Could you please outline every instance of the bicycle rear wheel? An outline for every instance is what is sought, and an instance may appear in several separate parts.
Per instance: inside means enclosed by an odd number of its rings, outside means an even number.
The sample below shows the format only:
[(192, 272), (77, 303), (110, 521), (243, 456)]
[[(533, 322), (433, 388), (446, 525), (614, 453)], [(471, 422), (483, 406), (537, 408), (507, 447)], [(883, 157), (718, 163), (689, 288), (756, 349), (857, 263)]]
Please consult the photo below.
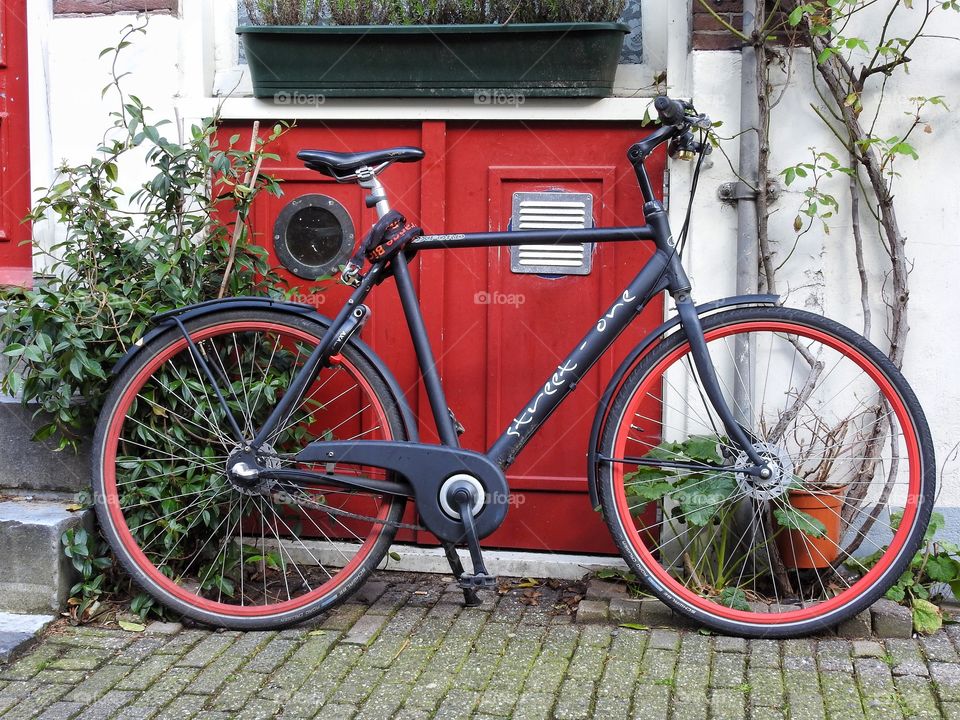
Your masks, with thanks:
[(928, 523), (935, 492), (935, 463), (929, 431), (918, 401), (900, 373), (878, 349), (850, 330), (814, 314), (783, 308), (745, 308), (712, 315), (703, 321), (704, 335), (727, 402), (774, 473), (766, 482), (741, 471), (752, 464), (727, 436), (697, 377), (687, 339), (678, 331), (654, 348), (625, 380), (609, 411), (600, 444), (599, 489), (604, 517), (626, 561), (657, 596), (679, 612), (722, 632), (758, 637), (782, 637), (806, 634), (831, 626), (869, 606), (897, 580), (919, 547)]
[[(93, 478), (96, 510), (104, 533), (126, 570), (156, 600), (198, 621), (238, 629), (278, 627), (301, 621), (345, 599), (383, 559), (404, 509), (404, 498), (317, 481), (294, 485), (265, 481), (255, 487), (243, 487), (227, 478), (226, 465), (231, 454), (242, 451), (212, 386), (192, 356), (186, 340), (178, 329), (171, 329), (137, 354), (117, 379), (103, 409), (95, 435)], [(267, 310), (221, 312), (187, 322), (187, 332), (205, 358), (232, 413), (247, 440), (257, 431), (320, 339), (325, 328), (301, 316)], [(333, 366), (322, 371), (258, 455), (262, 464), (344, 475), (385, 477), (381, 469), (342, 465), (304, 466), (293, 458), (311, 439), (406, 439), (398, 402), (375, 367), (356, 349), (348, 344)]]

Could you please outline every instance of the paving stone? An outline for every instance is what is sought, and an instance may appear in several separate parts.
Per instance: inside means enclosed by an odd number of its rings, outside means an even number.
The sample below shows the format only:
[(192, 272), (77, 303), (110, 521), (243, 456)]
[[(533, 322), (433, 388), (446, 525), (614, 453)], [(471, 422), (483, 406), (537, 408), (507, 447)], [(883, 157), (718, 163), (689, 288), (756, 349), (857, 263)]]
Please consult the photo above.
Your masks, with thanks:
[(713, 664), (710, 682), (712, 688), (732, 688), (740, 686), (744, 683), (746, 664), (746, 657), (740, 654), (724, 653), (718, 653), (713, 656)]
[(200, 668), (209, 664), (235, 642), (234, 637), (211, 634), (202, 639), (175, 663), (179, 666), (194, 667)]
[(929, 682), (923, 678), (915, 676), (900, 676), (894, 678), (895, 686), (900, 698), (900, 704), (906, 716), (912, 719), (925, 720), (939, 720), (941, 715), (935, 693)]
[(153, 682), (170, 668), (176, 660), (176, 656), (160, 655), (154, 655), (139, 662), (134, 670), (119, 680), (115, 687), (121, 690), (143, 690), (150, 686)]
[(745, 700), (743, 691), (738, 689), (715, 689), (711, 696), (711, 713), (713, 717), (722, 718), (725, 720), (737, 720), (745, 718)]
[(938, 695), (944, 703), (960, 702), (960, 664), (944, 663), (940, 663), (934, 662), (929, 665), (930, 676), (936, 686)]
[(626, 586), (622, 583), (609, 581), (597, 578), (591, 578), (588, 583), (585, 596), (589, 599), (602, 599), (623, 598), (627, 597), (627, 591)]
[(112, 664), (108, 664), (87, 677), (83, 682), (76, 685), (66, 697), (67, 701), (79, 702), (89, 704), (100, 698), (117, 685), (133, 669), (129, 666)]
[(51, 705), (43, 712), (37, 716), (37, 720), (68, 720), (75, 717), (82, 711), (84, 707), (82, 703), (59, 701)]
[(147, 625), (145, 632), (148, 634), (152, 634), (171, 635), (176, 634), (183, 630), (183, 626), (182, 623), (176, 622), (170, 622), (154, 621)]
[(644, 598), (642, 602), (641, 613), (641, 622), (654, 627), (671, 626), (674, 621), (674, 615), (670, 609), (658, 599), (650, 598)]
[(848, 619), (839, 624), (836, 628), (837, 635), (841, 637), (850, 639), (865, 638), (871, 637), (872, 629), (872, 620), (870, 610), (867, 609)]
[(854, 661), (857, 680), (860, 687), (865, 713), (868, 717), (879, 717), (886, 719), (902, 718), (903, 714), (898, 699), (891, 671), (888, 665), (880, 660), (869, 658), (861, 658)]
[(884, 643), (892, 665), (892, 671), (895, 676), (910, 675), (928, 677), (929, 673), (924, 657), (920, 649), (919, 642), (913, 639), (887, 639)]
[(555, 701), (555, 694), (551, 692), (525, 692), (520, 696), (512, 713), (513, 720), (548, 720), (552, 715), (552, 711)]
[(714, 649), (718, 652), (746, 653), (748, 648), (747, 642), (744, 638), (729, 636), (718, 636), (714, 641)]
[(912, 613), (909, 609), (893, 601), (883, 598), (873, 604), (871, 608), (872, 628), (874, 635), (881, 638), (896, 638), (907, 639), (912, 637), (913, 631)]
[(268, 674), (272, 672), (291, 655), (298, 642), (278, 636), (273, 638), (265, 645), (255, 651), (250, 660), (244, 667), (244, 671)]
[[(857, 643), (862, 643), (871, 641), (851, 641), (832, 638), (818, 641), (817, 654), (818, 667), (822, 671), (834, 671), (852, 673), (851, 653), (856, 654)], [(871, 656), (878, 657), (883, 657), (883, 649), (880, 647), (880, 654)], [(861, 657), (868, 655), (856, 655)]]
[(852, 655), (857, 658), (882, 658), (886, 655), (884, 647), (880, 642), (869, 640), (854, 640), (852, 644)]
[[(321, 626), (323, 629), (346, 630), (368, 610), (366, 606), (354, 603), (345, 603), (332, 611), (323, 622)], [(372, 613), (373, 608), (369, 609)]]
[(556, 718), (562, 718), (566, 720), (586, 720), (592, 717), (593, 696), (596, 690), (596, 684), (592, 682), (569, 678), (563, 685), (558, 696), (554, 713)]
[(960, 659), (955, 648), (945, 633), (941, 632), (931, 636), (920, 636), (919, 641), (924, 655), (931, 662), (960, 663)]
[(680, 643), (680, 634), (672, 630), (653, 630), (650, 635), (648, 647), (653, 649), (672, 650), (676, 650)]
[(751, 706), (756, 707), (782, 707), (784, 703), (785, 692), (782, 674), (779, 669), (763, 667), (751, 667), (747, 674), (747, 682), (750, 688)]
[(640, 685), (635, 689), (632, 712), (632, 719), (637, 720), (662, 720), (668, 716), (670, 701), (670, 687), (666, 685)]
[(576, 614), (576, 621), (583, 624), (605, 622), (609, 616), (609, 603), (605, 600), (580, 600)]
[(751, 720), (784, 720), (786, 716), (784, 707), (750, 706), (749, 711)]
[(820, 676), (821, 688), (828, 717), (846, 720), (853, 720), (857, 718), (865, 718), (859, 690), (855, 679), (851, 672), (823, 671)]
[(781, 648), (779, 643), (775, 641), (756, 639), (749, 640), (749, 663), (750, 667), (779, 668), (781, 663)]
[(466, 719), (471, 717), (480, 697), (480, 693), (468, 691), (456, 690), (450, 692), (440, 706), (435, 717), (453, 720)]
[(618, 597), (614, 597), (609, 600), (609, 616), (611, 621), (618, 623), (639, 623), (641, 619), (642, 601), (634, 598)]

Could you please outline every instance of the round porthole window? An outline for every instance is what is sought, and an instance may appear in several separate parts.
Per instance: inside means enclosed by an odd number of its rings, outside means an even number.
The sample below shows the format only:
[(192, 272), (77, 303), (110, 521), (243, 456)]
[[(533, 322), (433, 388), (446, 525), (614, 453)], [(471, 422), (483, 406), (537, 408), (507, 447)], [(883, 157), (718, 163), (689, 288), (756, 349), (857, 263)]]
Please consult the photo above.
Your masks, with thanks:
[(278, 258), (284, 267), (298, 277), (310, 280), (333, 274), (348, 261), (354, 247), (355, 231), (353, 223), (347, 210), (337, 201), (325, 195), (311, 194), (294, 199), (281, 210), (274, 227), (274, 247)]

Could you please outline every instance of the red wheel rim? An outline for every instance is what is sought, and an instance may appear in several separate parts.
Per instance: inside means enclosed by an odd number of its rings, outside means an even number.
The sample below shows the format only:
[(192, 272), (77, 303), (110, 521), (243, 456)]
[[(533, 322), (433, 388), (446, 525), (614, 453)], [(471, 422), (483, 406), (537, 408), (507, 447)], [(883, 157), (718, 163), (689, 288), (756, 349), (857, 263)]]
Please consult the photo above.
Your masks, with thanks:
[[(698, 609), (731, 621), (758, 625), (791, 624), (825, 616), (853, 601), (870, 588), (884, 575), (898, 556), (908, 538), (918, 510), (919, 487), (921, 480), (919, 444), (905, 405), (896, 390), (886, 377), (858, 350), (823, 332), (785, 321), (752, 321), (732, 325), (704, 332), (707, 343), (737, 333), (764, 331), (798, 335), (818, 341), (850, 359), (873, 380), (882, 391), (904, 431), (910, 470), (906, 504), (901, 522), (887, 549), (877, 563), (855, 583), (837, 595), (806, 608), (779, 613), (753, 613), (721, 605), (692, 591), (672, 577), (657, 560), (635, 530), (624, 483), (624, 464), (614, 463), (611, 470), (618, 518), (625, 535), (649, 572), (667, 589), (685, 603)], [(660, 381), (666, 369), (689, 349), (688, 343), (683, 343), (655, 365), (647, 375), (644, 382), (631, 397), (621, 417), (614, 448), (614, 457), (624, 457), (629, 433), (624, 432), (623, 418), (632, 417), (646, 397), (652, 383)]]
[[(181, 338), (155, 357), (140, 371), (121, 396), (118, 407), (107, 431), (107, 441), (102, 460), (105, 500), (114, 527), (125, 550), (141, 571), (168, 593), (187, 604), (212, 613), (240, 617), (271, 616), (297, 610), (327, 595), (351, 576), (369, 555), (380, 536), (380, 532), (372, 532), (350, 561), (324, 584), (301, 596), (279, 603), (261, 606), (235, 605), (213, 601), (186, 590), (165, 576), (147, 557), (134, 538), (121, 511), (116, 481), (116, 442), (127, 416), (126, 411), (143, 386), (160, 366), (188, 346), (185, 338)], [(282, 333), (305, 342), (313, 342), (317, 339), (308, 333), (295, 328), (266, 321), (240, 321), (208, 327), (190, 336), (196, 343), (216, 335), (235, 331), (273, 331)], [(387, 435), (391, 435), (386, 411), (365, 377), (344, 357), (340, 365), (348, 371), (371, 400), (372, 407)], [(391, 506), (388, 502), (382, 505), (377, 517), (380, 521), (386, 519)]]

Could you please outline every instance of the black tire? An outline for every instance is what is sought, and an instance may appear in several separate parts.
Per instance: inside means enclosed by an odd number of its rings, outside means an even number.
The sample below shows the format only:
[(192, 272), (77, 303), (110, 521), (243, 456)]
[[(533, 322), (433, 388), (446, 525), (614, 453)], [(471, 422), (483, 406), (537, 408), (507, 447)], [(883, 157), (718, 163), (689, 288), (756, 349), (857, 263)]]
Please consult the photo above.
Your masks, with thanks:
[[(168, 587), (153, 574), (151, 568), (157, 571), (157, 566), (149, 560), (134, 538), (138, 526), (131, 528), (126, 525), (126, 513), (132, 517), (138, 506), (145, 503), (129, 504), (126, 509), (121, 508), (125, 491), (118, 490), (119, 485), (116, 481), (118, 464), (110, 461), (108, 457), (115, 457), (121, 442), (132, 442), (123, 429), (128, 426), (135, 429), (144, 423), (132, 419), (139, 410), (138, 403), (142, 402), (140, 393), (143, 388), (155, 388), (157, 384), (169, 390), (154, 374), (166, 368), (168, 363), (178, 362), (182, 351), (183, 335), (175, 328), (159, 336), (139, 352), (117, 377), (104, 405), (95, 433), (92, 456), (93, 474), (93, 487), (96, 511), (102, 531), (122, 565), (140, 587), (161, 604), (185, 616), (202, 623), (228, 628), (246, 630), (259, 630), (289, 626), (309, 618), (342, 602), (359, 587), (382, 560), (394, 537), (397, 528), (389, 524), (370, 523), (370, 536), (359, 537), (354, 531), (364, 555), (360, 561), (348, 571), (342, 569), (331, 574), (335, 567), (321, 564), (321, 569), (330, 579), (327, 584), (338, 578), (329, 591), (319, 594), (313, 589), (309, 580), (305, 576), (313, 577), (317, 575), (316, 570), (303, 569), (307, 565), (295, 563), (293, 553), (288, 547), (288, 555), (284, 557), (282, 547), (281, 536), (277, 534), (277, 551), (280, 557), (279, 570), (264, 559), (268, 555), (266, 543), (259, 547), (263, 558), (255, 562), (249, 554), (245, 560), (242, 547), (246, 541), (257, 542), (252, 533), (246, 539), (243, 533), (245, 510), (252, 516), (255, 510), (259, 510), (261, 539), (264, 535), (264, 525), (269, 526), (271, 516), (265, 513), (264, 509), (269, 503), (269, 508), (275, 517), (273, 524), (273, 532), (289, 530), (294, 538), (312, 555), (310, 548), (297, 533), (303, 530), (292, 530), (290, 525), (307, 527), (305, 521), (287, 522), (292, 517), (281, 508), (280, 515), (275, 508), (275, 501), (253, 497), (248, 501), (242, 497), (238, 500), (236, 513), (238, 518), (235, 529), (231, 529), (231, 522), (226, 522), (211, 531), (214, 536), (223, 527), (223, 547), (217, 551), (223, 553), (224, 568), (236, 542), (231, 533), (239, 532), (241, 550), (240, 551), (239, 575), (241, 579), (240, 610), (234, 611), (236, 604), (228, 607), (229, 603), (222, 602), (222, 591), (218, 591), (216, 603), (208, 598), (201, 597), (203, 582), (189, 577), (190, 568), (183, 572), (186, 578), (182, 577), (167, 581)], [(312, 342), (318, 342), (324, 331), (326, 326), (300, 315), (275, 310), (265, 309), (263, 310), (225, 310), (196, 318), (186, 323), (187, 330), (194, 339), (204, 336), (208, 339), (199, 341), (213, 346), (216, 351), (218, 339), (222, 347), (229, 347), (229, 339), (231, 335), (220, 334), (226, 328), (235, 328), (231, 331), (234, 341), (238, 336), (247, 339), (241, 332), (253, 333), (252, 345), (256, 346), (261, 332), (265, 338), (270, 338), (268, 332), (275, 332), (277, 339), (274, 348), (274, 355), (270, 355), (270, 362), (263, 371), (264, 379), (259, 388), (262, 392), (264, 387), (268, 385), (266, 379), (277, 357), (283, 354), (286, 346), (281, 343), (280, 338), (287, 338), (286, 342), (304, 343), (307, 347)], [(352, 344), (348, 344), (341, 352), (343, 360), (340, 367), (327, 372), (335, 373), (347, 368), (345, 378), (356, 383), (357, 390), (377, 399), (375, 409), (378, 413), (378, 426), (386, 425), (376, 433), (385, 436), (379, 439), (408, 439), (400, 403), (393, 393), (381, 373), (369, 358)], [(288, 601), (305, 602), (292, 597), (289, 585), (290, 567), (294, 567), (303, 579), (301, 583), (303, 592), (302, 598), (311, 597), (310, 601), (293, 608), (284, 608), (279, 596), (280, 590), (276, 590), (277, 602), (271, 603), (267, 588), (267, 573), (282, 574), (286, 589)], [(263, 578), (263, 604), (250, 617), (240, 614), (245, 606), (249, 610), (253, 605), (244, 605), (243, 577), (247, 577), (246, 566), (254, 561), (252, 574), (256, 576), (258, 568)], [(174, 460), (171, 455), (169, 462), (173, 468), (171, 472), (179, 477), (182, 473), (180, 464), (184, 462), (195, 464), (202, 477), (205, 473), (222, 485), (222, 490), (213, 491), (203, 508), (211, 503), (216, 495), (227, 494), (233, 490), (226, 481), (218, 480), (212, 464), (203, 465), (191, 459), (197, 455), (188, 455), (191, 451), (184, 448), (184, 457)], [(399, 521), (404, 511), (405, 498), (390, 497), (382, 501), (378, 498), (374, 507), (381, 508), (379, 517), (389, 523)], [(297, 406), (307, 408), (307, 415), (299, 421), (308, 425), (315, 422), (314, 414), (328, 411), (327, 405), (317, 400), (313, 400), (322, 409), (313, 411), (309, 404)], [(149, 450), (137, 450), (143, 457), (141, 464), (142, 468), (150, 468), (156, 457), (163, 457), (163, 452), (156, 452), (152, 446)], [(257, 415), (257, 419), (263, 419), (258, 408), (262, 403), (259, 393), (256, 398), (243, 396), (248, 408), (253, 407), (250, 416)], [(179, 422), (179, 426), (196, 425), (190, 428), (194, 433), (199, 433), (200, 425), (206, 425), (207, 416), (193, 415), (193, 421)], [(182, 347), (171, 358), (151, 371), (144, 370), (166, 353), (172, 352), (178, 347)], [(328, 493), (337, 496), (339, 491), (335, 490), (319, 491), (317, 496), (321, 500), (310, 500), (314, 504), (310, 511), (316, 514), (316, 502), (327, 502)], [(256, 350), (252, 350), (250, 370), (250, 386), (252, 395), (255, 368), (259, 373), (261, 366), (255, 364), (257, 358)], [(291, 493), (285, 493), (288, 504), (299, 510), (307, 518), (308, 512)], [(246, 345), (244, 350), (237, 349), (237, 368), (245, 367), (247, 362)], [(199, 398), (199, 394), (185, 390), (185, 397), (176, 396), (187, 404), (192, 400)], [(180, 453), (173, 447), (183, 447), (171, 439), (169, 446), (161, 446), (160, 451), (166, 448), (168, 453)], [(343, 499), (343, 503), (358, 502), (368, 503), (374, 501), (354, 496)], [(190, 494), (197, 496), (192, 502), (198, 505), (204, 496), (205, 489)], [(175, 574), (171, 568), (162, 567), (167, 558), (162, 558), (157, 561), (161, 566), (159, 571), (170, 570), (170, 574)], [(233, 499), (224, 519), (228, 521), (234, 511)], [(322, 537), (332, 545), (337, 545), (337, 541), (324, 533)], [(145, 478), (143, 482), (154, 481), (163, 475), (157, 474), (156, 476)], [(116, 514), (111, 514), (110, 504), (115, 504), (119, 509)], [(340, 524), (347, 528), (346, 523), (359, 523), (348, 518), (345, 522), (341, 519)], [(216, 431), (215, 423), (210, 422), (212, 440)], [(163, 524), (159, 516), (152, 521), (160, 528)], [(214, 506), (221, 506), (227, 501), (218, 499)], [(317, 530), (323, 532), (316, 521), (310, 520)], [(195, 554), (199, 557), (204, 551), (206, 543)], [(183, 596), (196, 592), (196, 600)], [(170, 525), (182, 515), (174, 515), (172, 520), (167, 521)], [(228, 350), (224, 354), (229, 362), (233, 361)], [(349, 566), (344, 550), (339, 550), (344, 557), (344, 563)], [(239, 383), (245, 383), (241, 368)], [(140, 480), (136, 479), (132, 481), (135, 489)], [(140, 470), (132, 470), (132, 474), (135, 478)], [(195, 574), (199, 576), (202, 568), (198, 566)], [(218, 358), (226, 373), (225, 362)], [(178, 385), (181, 390), (187, 385), (185, 380), (183, 385)], [(269, 412), (269, 406), (264, 405), (264, 412)], [(211, 562), (219, 562), (219, 554)], [(253, 581), (248, 579), (247, 586), (251, 587)], [(302, 490), (304, 497), (308, 496), (307, 490)], [(159, 557), (159, 552), (154, 552), (153, 558)], [(352, 409), (349, 405), (343, 413), (348, 412)], [(290, 433), (300, 430), (298, 425)], [(189, 535), (190, 527), (182, 535)], [(204, 528), (200, 527), (196, 532), (204, 532)], [(330, 519), (329, 512), (322, 516)], [(200, 514), (204, 512), (202, 508), (197, 508)], [(318, 387), (319, 380), (311, 388)], [(181, 588), (184, 592), (178, 592), (177, 587)], [(139, 388), (134, 396), (135, 386)], [(127, 416), (127, 408), (132, 408)], [(113, 477), (113, 485), (108, 479)], [(349, 495), (346, 491), (340, 495)], [(279, 358), (276, 365), (281, 365)], [(293, 412), (288, 419), (295, 416)], [(285, 353), (289, 356), (293, 351)], [(155, 385), (147, 385), (153, 381)], [(354, 542), (348, 535), (347, 539)], [(364, 388), (364, 382), (369, 389)], [(353, 401), (348, 397), (348, 403)], [(125, 481), (119, 484), (129, 484)], [(217, 606), (211, 610), (211, 605)], [(282, 348), (278, 353), (277, 347)], [(155, 456), (148, 455), (155, 452)], [(317, 596), (312, 598), (311, 593)], [(300, 357), (299, 351), (296, 357)]]
[[(676, 611), (718, 632), (749, 637), (783, 638), (816, 633), (847, 619), (868, 607), (896, 582), (922, 544), (935, 497), (936, 473), (932, 441), (922, 409), (903, 376), (881, 351), (851, 330), (825, 318), (798, 309), (753, 307), (724, 311), (701, 320), (715, 362), (749, 329), (754, 345), (740, 344), (739, 348), (750, 347), (757, 365), (767, 351), (770, 368), (791, 362), (789, 380), (769, 372), (763, 381), (763, 397), (742, 402), (748, 408), (743, 417), (760, 420), (746, 427), (759, 442), (764, 440), (761, 428), (778, 432), (779, 451), (771, 442), (769, 452), (784, 458), (780, 470), (783, 487), (775, 499), (755, 497), (756, 489), (739, 481), (747, 475), (735, 472), (721, 436), (715, 447), (719, 466), (727, 469), (700, 473), (653, 468), (671, 486), (659, 500), (647, 500), (658, 492), (646, 467), (628, 474), (629, 463), (602, 462), (598, 463), (598, 491), (604, 518), (624, 559), (655, 596)], [(680, 439), (694, 438), (675, 429), (708, 425), (711, 416), (695, 418), (695, 412), (704, 412), (700, 405), (685, 415), (668, 401), (696, 374), (685, 372), (686, 337), (678, 330), (653, 347), (623, 382), (608, 411), (597, 451), (604, 457), (643, 457), (656, 447), (683, 456), (682, 446), (671, 444), (665, 436), (676, 433)], [(813, 548), (825, 534), (819, 527), (806, 530), (787, 530), (787, 524), (773, 524), (771, 507), (793, 502), (793, 492), (802, 490), (806, 459), (790, 456), (786, 449), (799, 436), (797, 456), (808, 442), (807, 457), (826, 473), (837, 471), (862, 493), (861, 499), (835, 506), (838, 518), (848, 512), (853, 535), (841, 534), (834, 543), (842, 553), (810, 568), (803, 567), (792, 545), (796, 533)], [(738, 480), (729, 496), (731, 512), (721, 515), (722, 501), (702, 520), (676, 499), (675, 487), (703, 475), (702, 483)], [(873, 538), (883, 518), (881, 503), (892, 503), (902, 468), (906, 468), (905, 506), (913, 509), (911, 524), (895, 523), (887, 505), (891, 541), (896, 540), (896, 549), (884, 548)], [(853, 386), (842, 386), (828, 400), (855, 408), (841, 423), (847, 426), (831, 436), (824, 430), (835, 427), (826, 422), (806, 424), (799, 418), (828, 416), (829, 402), (817, 404), (819, 383), (831, 393), (850, 367)], [(735, 543), (740, 555), (718, 555), (714, 546), (696, 540), (698, 536), (712, 542), (719, 531), (714, 529), (720, 518), (727, 522), (740, 521), (745, 528)], [(813, 347), (813, 342), (822, 343), (824, 355), (836, 354), (836, 364), (815, 372), (815, 364), (801, 365), (794, 381), (797, 364), (782, 347)], [(726, 598), (704, 577), (725, 577), (726, 562), (735, 570), (742, 561), (737, 582), (753, 580), (753, 596), (736, 584)], [(767, 406), (767, 384), (785, 382), (788, 390)], [(785, 568), (779, 544), (784, 536), (790, 539), (794, 566)], [(812, 389), (802, 400), (791, 400), (790, 388), (808, 380)], [(860, 552), (867, 541), (880, 548), (872, 566)], [(769, 560), (766, 578), (762, 573), (761, 547), (767, 554), (772, 546), (779, 560)], [(916, 441), (916, 451), (900, 457), (898, 428), (902, 428), (903, 446)], [(868, 526), (868, 512), (854, 508), (857, 503), (872, 506), (882, 511)], [(782, 590), (775, 603), (756, 588)], [(741, 385), (759, 389), (759, 370), (751, 377)], [(658, 419), (642, 403), (655, 401), (662, 412)], [(869, 433), (891, 427), (874, 446), (865, 444), (878, 436)], [(842, 504), (855, 492), (848, 488), (836, 491)], [(869, 469), (866, 473), (849, 475), (844, 465)], [(799, 585), (799, 607), (786, 594)], [(884, 496), (875, 476), (894, 487)], [(642, 484), (640, 496), (631, 502), (632, 485)], [(764, 422), (767, 414), (776, 419), (778, 412), (785, 425)], [(859, 390), (873, 382), (880, 396)], [(731, 354), (729, 364), (736, 376), (743, 377)], [(685, 392), (688, 400), (702, 395), (693, 388)], [(663, 408), (672, 413), (669, 426), (664, 419)], [(804, 597), (804, 582), (810, 582), (810, 596)], [(705, 572), (712, 562), (721, 572)], [(882, 398), (873, 405), (861, 398)], [(854, 579), (849, 568), (856, 566), (859, 575)], [(724, 393), (730, 403), (731, 392), (725, 384)], [(696, 548), (710, 547), (697, 557)], [(917, 489), (915, 506), (909, 497)], [(806, 427), (816, 428), (806, 438)], [(889, 442), (891, 461), (885, 458)], [(813, 586), (815, 577), (823, 590)]]

